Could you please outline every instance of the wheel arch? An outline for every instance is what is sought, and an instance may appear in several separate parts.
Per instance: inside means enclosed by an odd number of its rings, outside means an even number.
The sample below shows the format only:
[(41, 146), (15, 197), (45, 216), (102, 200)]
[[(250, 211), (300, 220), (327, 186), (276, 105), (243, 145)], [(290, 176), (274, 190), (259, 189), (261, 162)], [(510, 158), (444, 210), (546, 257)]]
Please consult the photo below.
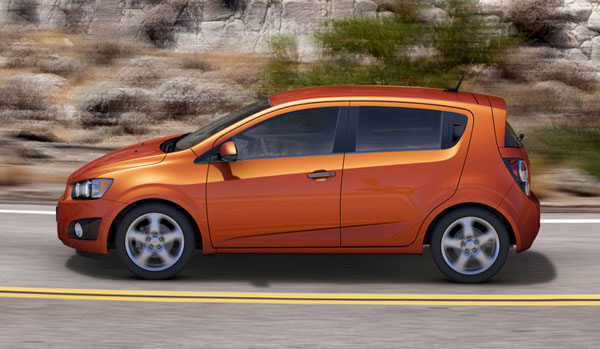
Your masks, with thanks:
[(484, 209), (496, 215), (503, 223), (506, 228), (509, 235), (511, 245), (516, 245), (517, 243), (515, 232), (512, 226), (506, 217), (502, 213), (490, 206), (481, 203), (471, 202), (466, 202), (451, 206), (445, 209), (439, 213), (437, 215), (431, 222), (427, 228), (422, 244), (425, 245), (430, 243), (431, 233), (432, 235), (433, 230), (441, 218), (450, 213), (458, 209), (466, 207), (475, 207)]
[(128, 205), (120, 211), (112, 222), (109, 229), (107, 240), (108, 250), (115, 248), (115, 237), (117, 228), (121, 220), (125, 215), (135, 207), (145, 204), (152, 203), (161, 203), (173, 207), (185, 215), (194, 230), (194, 232), (196, 239), (196, 248), (203, 248), (202, 234), (198, 225), (198, 224), (192, 215), (184, 208), (178, 204), (168, 200), (156, 198), (146, 198), (134, 202)]

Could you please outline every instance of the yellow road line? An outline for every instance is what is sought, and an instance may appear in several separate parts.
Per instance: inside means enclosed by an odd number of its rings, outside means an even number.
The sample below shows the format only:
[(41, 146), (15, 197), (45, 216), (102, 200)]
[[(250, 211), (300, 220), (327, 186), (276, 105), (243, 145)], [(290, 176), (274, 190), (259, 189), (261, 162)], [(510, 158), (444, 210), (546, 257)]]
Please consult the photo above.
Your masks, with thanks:
[(252, 293), (230, 292), (200, 292), (166, 291), (120, 290), (44, 288), (0, 287), (0, 298), (24, 298), (78, 300), (156, 302), (203, 303), (249, 303), (272, 304), (345, 304), (368, 305), (426, 305), (459, 306), (600, 306), (600, 294), (565, 294), (523, 295), (433, 294), (358, 294), (316, 293)]

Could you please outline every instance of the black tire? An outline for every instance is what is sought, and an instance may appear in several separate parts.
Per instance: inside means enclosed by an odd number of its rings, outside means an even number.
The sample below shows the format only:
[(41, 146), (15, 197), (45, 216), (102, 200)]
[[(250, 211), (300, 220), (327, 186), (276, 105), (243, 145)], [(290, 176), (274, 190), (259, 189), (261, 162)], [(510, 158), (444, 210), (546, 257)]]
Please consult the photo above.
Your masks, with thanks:
[[(136, 207), (129, 211), (121, 220), (118, 225), (115, 237), (115, 246), (121, 260), (134, 275), (144, 279), (167, 279), (172, 277), (182, 270), (192, 256), (196, 246), (195, 241), (195, 234), (189, 219), (178, 209), (164, 203), (147, 203)], [(149, 225), (150, 218), (146, 219), (143, 217), (160, 217), (158, 238), (151, 243), (146, 240), (147, 244), (143, 244), (127, 236), (128, 229), (134, 222), (139, 223), (143, 232)], [(138, 256), (148, 250), (153, 255), (145, 260), (164, 260), (156, 252), (167, 250), (172, 261), (161, 266), (158, 262), (153, 266), (143, 267), (138, 264), (142, 259), (135, 259), (135, 252), (138, 252)], [(178, 240), (168, 243), (161, 244), (163, 237), (159, 231), (170, 230), (177, 231)], [(176, 251), (175, 257), (171, 256), (171, 251)], [(146, 237), (152, 234), (148, 230)]]
[[(487, 210), (477, 207), (463, 207), (448, 213), (438, 221), (432, 232), (430, 243), (432, 257), (438, 269), (449, 278), (454, 281), (462, 283), (479, 283), (487, 281), (500, 271), (506, 261), (510, 247), (510, 239), (505, 225), (497, 215)], [(484, 222), (488, 223), (495, 231), (497, 238), (493, 240), (487, 239), (485, 243), (480, 246), (477, 237), (492, 236), (483, 234), (482, 230), (490, 231)], [(471, 221), (475, 238), (464, 238), (464, 226), (468, 224), (463, 223)], [(460, 241), (460, 248), (447, 246), (454, 245), (446, 243), (443, 248), (442, 240), (447, 230), (447, 236), (452, 241)], [(472, 256), (483, 254), (483, 258), (489, 258), (488, 264), (482, 263)], [(452, 257), (456, 255), (456, 261), (467, 259), (467, 264), (452, 263)], [(471, 270), (467, 270), (468, 265), (472, 266)], [(497, 246), (497, 256), (496, 249), (491, 246)], [(458, 268), (459, 264), (464, 268)], [(463, 273), (457, 270), (462, 269)]]

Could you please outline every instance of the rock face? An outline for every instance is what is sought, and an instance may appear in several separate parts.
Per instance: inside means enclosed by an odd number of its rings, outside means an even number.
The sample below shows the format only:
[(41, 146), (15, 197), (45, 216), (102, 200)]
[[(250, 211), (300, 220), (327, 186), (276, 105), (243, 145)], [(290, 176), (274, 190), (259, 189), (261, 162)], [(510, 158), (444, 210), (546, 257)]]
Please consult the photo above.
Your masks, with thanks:
[[(180, 51), (201, 51), (259, 52), (267, 50), (269, 38), (274, 35), (294, 33), (298, 35), (301, 58), (309, 58), (315, 49), (310, 36), (329, 20), (354, 16), (377, 17), (389, 15), (390, 0), (155, 0), (0, 0), (0, 23), (14, 23), (46, 29), (63, 29), (86, 33), (92, 36), (116, 38), (146, 42)], [(551, 17), (561, 22), (554, 30), (549, 39), (551, 46), (562, 49), (578, 49), (589, 59), (597, 59), (597, 42), (600, 35), (600, 0), (548, 0), (552, 5)], [(478, 0), (486, 19), (492, 21), (506, 21), (513, 1), (533, 1), (529, 0)], [(419, 0), (424, 3), (423, 20), (433, 21), (442, 20), (446, 17), (444, 0)]]

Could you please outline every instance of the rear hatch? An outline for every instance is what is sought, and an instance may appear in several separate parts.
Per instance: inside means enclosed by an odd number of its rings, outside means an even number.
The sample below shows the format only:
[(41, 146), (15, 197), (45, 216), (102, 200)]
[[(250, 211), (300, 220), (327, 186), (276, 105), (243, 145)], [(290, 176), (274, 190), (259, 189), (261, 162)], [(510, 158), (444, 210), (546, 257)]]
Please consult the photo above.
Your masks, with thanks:
[(487, 96), (492, 107), (497, 144), (501, 155), (508, 170), (517, 184), (527, 196), (531, 195), (530, 185), (531, 181), (531, 176), (530, 171), (531, 165), (526, 151), (521, 141), (523, 136), (517, 136), (507, 119), (506, 106), (506, 102), (502, 99), (497, 97)]

